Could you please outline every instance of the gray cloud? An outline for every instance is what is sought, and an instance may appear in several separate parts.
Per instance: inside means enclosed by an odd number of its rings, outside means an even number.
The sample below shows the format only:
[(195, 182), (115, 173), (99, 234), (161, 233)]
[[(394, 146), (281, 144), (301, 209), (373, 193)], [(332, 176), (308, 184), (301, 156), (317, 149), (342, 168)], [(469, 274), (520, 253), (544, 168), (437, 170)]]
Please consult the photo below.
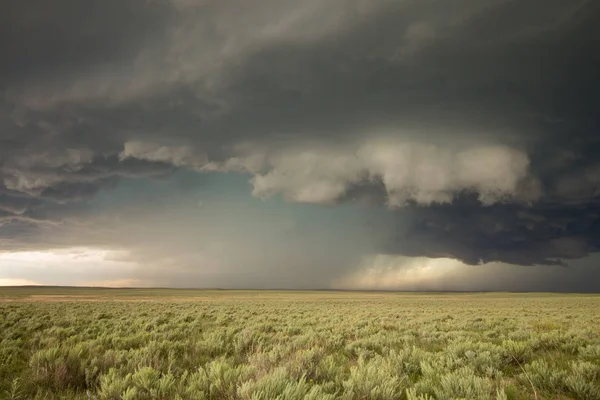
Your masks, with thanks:
[(84, 5), (76, 0), (60, 0), (50, 3), (39, 0), (25, 0), (13, 4), (5, 9), (0, 18), (0, 47), (4, 49), (3, 57), (5, 61), (0, 68), (0, 87), (27, 84), (51, 84), (58, 80), (82, 76), (92, 72), (101, 73), (116, 67), (123, 68), (124, 64), (134, 59), (143, 47), (162, 35), (166, 28), (171, 10), (167, 3), (156, 1), (132, 0), (94, 0)]
[[(263, 0), (250, 6), (234, 1), (166, 0), (94, 1), (84, 6), (75, 1), (46, 2), (25, 0), (0, 16), (0, 46), (9, 62), (0, 66), (0, 206), (4, 239), (13, 246), (48, 246), (47, 221), (84, 225), (97, 216), (84, 204), (125, 178), (164, 178), (180, 168), (205, 173), (218, 171), (247, 174), (255, 197), (266, 198), (280, 195), (290, 202), (335, 204), (352, 201), (389, 205), (389, 222), (377, 225), (380, 251), (407, 255), (457, 258), (471, 264), (493, 261), (521, 264), (557, 264), (598, 252), (599, 172), (597, 161), (600, 99), (599, 4), (593, 1), (462, 1), (451, 3), (436, 0), (303, 2)], [(96, 243), (99, 239), (88, 230), (76, 239)]]
[(389, 233), (389, 239), (383, 252), (417, 256), (442, 257), (457, 258), (468, 264), (478, 264), (490, 262), (500, 262), (523, 265), (551, 264), (562, 265), (566, 261), (585, 257), (600, 250), (599, 234), (600, 224), (600, 215), (597, 203), (570, 204), (552, 203), (539, 203), (532, 207), (513, 204), (501, 204), (480, 208), (474, 205), (474, 199), (465, 197), (450, 205), (443, 205), (407, 210), (395, 216), (395, 221), (402, 221), (390, 227), (381, 227)]

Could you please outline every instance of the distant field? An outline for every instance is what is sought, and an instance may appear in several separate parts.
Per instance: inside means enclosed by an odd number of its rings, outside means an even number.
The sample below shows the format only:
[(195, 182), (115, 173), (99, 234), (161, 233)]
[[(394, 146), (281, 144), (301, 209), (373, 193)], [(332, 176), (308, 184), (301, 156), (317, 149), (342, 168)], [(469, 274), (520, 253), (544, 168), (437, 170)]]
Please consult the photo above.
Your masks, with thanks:
[(187, 290), (161, 289), (29, 288), (0, 288), (0, 399), (284, 399), (600, 399), (600, 296), (583, 295), (484, 293), (421, 293)]

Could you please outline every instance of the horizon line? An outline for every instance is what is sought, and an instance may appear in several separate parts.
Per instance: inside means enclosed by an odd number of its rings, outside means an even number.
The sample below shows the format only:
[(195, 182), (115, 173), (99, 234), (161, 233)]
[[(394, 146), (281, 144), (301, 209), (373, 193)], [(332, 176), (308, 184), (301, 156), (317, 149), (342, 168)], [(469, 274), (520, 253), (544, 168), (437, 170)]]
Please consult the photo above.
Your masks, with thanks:
[(401, 290), (389, 289), (338, 289), (324, 288), (304, 289), (300, 288), (296, 289), (286, 288), (234, 288), (202, 287), (168, 287), (164, 286), (148, 287), (141, 287), (137, 286), (125, 287), (73, 285), (8, 285), (4, 286), (0, 286), (0, 290), (5, 289), (94, 289), (99, 290), (103, 289), (108, 290), (172, 290), (221, 291), (264, 291), (279, 292), (283, 291), (292, 292), (356, 292), (379, 293), (497, 293), (526, 294), (530, 293), (541, 294), (600, 294), (600, 291), (596, 292), (588, 291), (581, 292), (569, 291), (538, 291), (534, 290), (530, 291), (490, 290), (429, 290), (425, 289), (419, 290), (411, 290), (405, 289)]

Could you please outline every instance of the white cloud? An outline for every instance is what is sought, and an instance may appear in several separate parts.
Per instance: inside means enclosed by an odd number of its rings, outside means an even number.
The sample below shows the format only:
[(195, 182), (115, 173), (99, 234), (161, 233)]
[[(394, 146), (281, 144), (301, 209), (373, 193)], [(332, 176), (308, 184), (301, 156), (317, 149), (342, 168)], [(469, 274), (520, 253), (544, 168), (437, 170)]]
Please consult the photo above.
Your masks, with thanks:
[(270, 170), (263, 174), (257, 173), (252, 180), (254, 186), (253, 195), (257, 197), (265, 198), (281, 192), (284, 197), (292, 201), (311, 203), (331, 203), (337, 200), (346, 192), (349, 184), (360, 180), (365, 171), (359, 160), (350, 153), (338, 150), (320, 149), (322, 150), (285, 152), (272, 156), (269, 161)]
[(279, 194), (291, 201), (328, 204), (336, 202), (354, 185), (381, 180), (385, 186), (390, 207), (400, 207), (411, 201), (424, 205), (451, 202), (458, 191), (471, 190), (477, 193), (482, 204), (491, 204), (519, 197), (519, 186), (528, 179), (536, 181), (529, 176), (529, 159), (523, 151), (500, 145), (476, 145), (462, 149), (454, 147), (395, 140), (370, 140), (356, 146), (333, 146), (316, 145), (299, 148), (292, 148), (246, 152), (221, 163), (211, 163), (210, 170), (236, 171), (243, 170), (252, 173), (253, 195), (264, 198)]

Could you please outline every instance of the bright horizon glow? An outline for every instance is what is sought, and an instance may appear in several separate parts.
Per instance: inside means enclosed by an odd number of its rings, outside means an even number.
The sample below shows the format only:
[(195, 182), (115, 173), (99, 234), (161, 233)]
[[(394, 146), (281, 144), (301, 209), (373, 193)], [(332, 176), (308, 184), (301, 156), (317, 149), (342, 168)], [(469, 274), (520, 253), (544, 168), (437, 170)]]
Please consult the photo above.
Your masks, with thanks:
[(29, 262), (54, 262), (68, 260), (75, 260), (102, 261), (108, 258), (116, 258), (119, 254), (126, 253), (112, 250), (102, 249), (87, 247), (71, 247), (71, 248), (37, 251), (21, 251), (0, 253), (0, 261)]
[(39, 285), (94, 286), (109, 286), (113, 287), (134, 286), (148, 286), (148, 282), (143, 282), (132, 277), (139, 269), (138, 263), (128, 260), (129, 252), (118, 250), (88, 247), (74, 247), (69, 248), (41, 251), (23, 251), (0, 253), (0, 286)]
[(0, 278), (0, 287), (5, 286), (38, 286), (42, 284), (30, 280), (17, 278)]

